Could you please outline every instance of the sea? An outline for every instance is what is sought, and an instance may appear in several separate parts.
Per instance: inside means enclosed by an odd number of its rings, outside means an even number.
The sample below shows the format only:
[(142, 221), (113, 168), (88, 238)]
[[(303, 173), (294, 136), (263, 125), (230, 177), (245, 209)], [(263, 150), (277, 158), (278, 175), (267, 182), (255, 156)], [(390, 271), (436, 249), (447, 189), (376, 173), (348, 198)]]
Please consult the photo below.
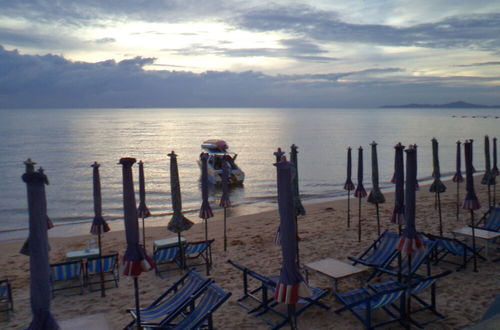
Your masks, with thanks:
[[(418, 176), (420, 181), (430, 181), (432, 171), (431, 138), (438, 139), (441, 170), (443, 177), (450, 177), (455, 172), (456, 140), (474, 139), (474, 167), (479, 170), (484, 169), (484, 136), (500, 135), (500, 109), (445, 109), (441, 108), (403, 109), (369, 108), (365, 109), (289, 108), (192, 108), (140, 109), (129, 109), (0, 109), (0, 173), (2, 178), (0, 193), (0, 240), (27, 238), (28, 215), (25, 183), (20, 179), (25, 169), (23, 162), (30, 158), (44, 169), (50, 184), (46, 187), (48, 214), (56, 226), (50, 231), (53, 236), (88, 234), (93, 216), (92, 165), (95, 161), (101, 164), (100, 170), (104, 216), (114, 230), (123, 228), (123, 212), (121, 166), (117, 164), (121, 157), (133, 157), (144, 162), (146, 189), (146, 203), (153, 216), (145, 220), (147, 226), (166, 226), (171, 217), (172, 211), (170, 190), (169, 153), (174, 150), (178, 157), (183, 209), (187, 217), (196, 222), (201, 201), (200, 172), (197, 163), (202, 141), (213, 138), (225, 139), (231, 150), (238, 154), (236, 162), (247, 175), (244, 184), (230, 189), (231, 206), (228, 210), (229, 217), (277, 209), (275, 156), (273, 154), (279, 146), (288, 156), (292, 143), (298, 146), (298, 165), (301, 197), (305, 204), (315, 201), (342, 198), (347, 193), (342, 189), (346, 178), (346, 150), (350, 145), (353, 149), (353, 180), (356, 184), (358, 148), (364, 148), (364, 184), (368, 191), (371, 186), (371, 142), (377, 142), (381, 188), (390, 191), (394, 165), (394, 144), (418, 144)], [(221, 193), (220, 187), (210, 187), (211, 207), (217, 210)], [(133, 165), (135, 189), (138, 196), (138, 165)]]

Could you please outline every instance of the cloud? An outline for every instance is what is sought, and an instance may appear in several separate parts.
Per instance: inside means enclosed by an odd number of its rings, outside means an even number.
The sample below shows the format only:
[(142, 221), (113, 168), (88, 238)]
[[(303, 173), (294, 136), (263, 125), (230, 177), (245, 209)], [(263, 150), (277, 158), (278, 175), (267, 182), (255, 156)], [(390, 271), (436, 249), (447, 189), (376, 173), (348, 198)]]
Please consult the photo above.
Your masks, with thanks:
[(15, 50), (9, 51), (0, 46), (0, 108), (45, 108), (128, 107), (356, 107), (411, 103), (434, 103), (467, 97), (467, 101), (477, 103), (500, 104), (500, 96), (496, 92), (500, 77), (413, 77), (403, 68), (368, 68), (363, 70), (327, 73), (323, 74), (279, 75), (274, 76), (254, 71), (239, 72), (211, 71), (196, 73), (186, 71), (144, 70), (144, 66), (155, 66), (153, 57), (137, 57), (121, 61), (108, 60), (96, 63), (74, 62), (56, 55), (23, 55)]
[(467, 64), (457, 65), (452, 65), (455, 67), (472, 67), (489, 66), (500, 65), (500, 61), (492, 61), (488, 62), (483, 62)]
[(271, 6), (252, 9), (235, 17), (232, 23), (239, 28), (262, 32), (280, 31), (299, 36), (304, 36), (313, 40), (328, 42), (362, 43), (391, 46), (413, 46), (433, 48), (463, 48), (463, 47), (494, 51), (500, 47), (500, 13), (479, 14), (454, 16), (442, 19), (436, 22), (419, 24), (403, 27), (379, 24), (356, 24), (343, 21), (336, 12), (316, 9), (309, 6)]
[(113, 43), (116, 42), (116, 39), (114, 38), (105, 37), (107, 38), (102, 38), (91, 41), (94, 43), (101, 44)]

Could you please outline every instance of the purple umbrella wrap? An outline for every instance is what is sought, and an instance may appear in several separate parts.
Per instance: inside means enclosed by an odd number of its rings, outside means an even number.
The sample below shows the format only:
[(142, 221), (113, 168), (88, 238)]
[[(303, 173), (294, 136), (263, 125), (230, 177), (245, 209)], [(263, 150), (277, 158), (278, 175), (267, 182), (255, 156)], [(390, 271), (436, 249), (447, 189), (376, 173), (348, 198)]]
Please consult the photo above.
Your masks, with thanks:
[(227, 207), (231, 206), (229, 195), (229, 185), (228, 180), (229, 182), (230, 165), (225, 157), (223, 157), (222, 162), (222, 171), (221, 175), (222, 187), (222, 195), (220, 201), (219, 206), (224, 208), (224, 251), (227, 251)]
[(410, 255), (416, 251), (423, 248), (423, 242), (417, 233), (415, 224), (416, 202), (416, 193), (415, 188), (417, 173), (417, 169), (416, 162), (417, 164), (416, 149), (411, 146), (405, 150), (407, 156), (406, 165), (406, 176), (405, 199), (405, 227), (402, 233), (397, 246), (398, 250), (401, 251), (402, 255)]
[(30, 277), (30, 300), (33, 317), (28, 329), (33, 330), (60, 329), (50, 310), (51, 291), (50, 282), (49, 253), (48, 238), (47, 213), (45, 191), (45, 186), (48, 182), (47, 178), (42, 171), (34, 172), (33, 162), (25, 162), (26, 166), (26, 173), (21, 177), (27, 186), (27, 192), (29, 219), (29, 237)]
[(354, 193), (354, 197), (359, 198), (358, 211), (358, 242), (362, 241), (361, 240), (361, 204), (362, 198), (366, 197), (368, 195), (367, 194), (363, 185), (363, 150), (361, 146), (360, 146), (358, 150), (358, 163), (357, 180), (358, 180), (356, 189)]
[(168, 225), (167, 229), (172, 232), (176, 233), (178, 237), (178, 244), (180, 253), (181, 263), (181, 268), (185, 269), (185, 265), (184, 252), (183, 245), (181, 239), (181, 232), (189, 230), (194, 224), (182, 214), (182, 203), (181, 192), (178, 168), (177, 160), (177, 156), (173, 150), (169, 155), (170, 161), (170, 173), (171, 195), (172, 205), (173, 211), (173, 215)]
[(276, 288), (274, 298), (277, 302), (293, 305), (297, 303), (299, 297), (306, 297), (310, 295), (310, 291), (303, 279), (296, 261), (296, 251), (297, 239), (296, 241), (295, 214), (293, 204), (292, 173), (292, 164), (282, 157), (280, 162), (276, 163), (277, 173), (277, 186), (280, 221), (280, 230), (282, 254), (282, 262), (280, 274)]
[(138, 217), (142, 217), (142, 226), (143, 240), (143, 244), (144, 248), (146, 247), (146, 243), (145, 224), (144, 219), (152, 215), (146, 205), (145, 181), (144, 174), (144, 168), (142, 160), (138, 162), (139, 168), (139, 192), (140, 200), (139, 205), (137, 211)]
[(377, 152), (377, 144), (374, 140), (371, 145), (372, 175), (372, 189), (369, 194), (367, 200), (370, 204), (375, 204), (376, 208), (377, 226), (377, 232), (380, 237), (380, 223), (379, 204), (385, 203), (385, 198), (381, 191), (380, 192), (379, 181), (378, 161)]
[(300, 215), (305, 216), (306, 212), (302, 204), (300, 199), (299, 186), (298, 161), (298, 147), (294, 144), (292, 144), (291, 149), (290, 157), (290, 161), (292, 165), (292, 179), (294, 202), (294, 208), (296, 216)]
[(432, 143), (433, 165), (433, 171), (432, 175), (434, 180), (430, 187), (429, 191), (435, 193), (435, 197), (437, 202), (439, 223), (439, 233), (441, 237), (443, 235), (442, 214), (440, 194), (446, 191), (446, 187), (441, 180), (438, 149), (438, 141), (434, 137), (431, 141)]
[[(475, 193), (474, 186), (474, 179), (473, 177), (474, 169), (472, 161), (473, 160), (472, 153), (473, 153), (472, 146), (472, 141), (470, 140), (464, 142), (465, 167), (466, 169), (466, 194), (463, 205), (463, 209), (469, 210), (471, 218), (472, 244), (473, 251), (476, 251), (475, 229), (474, 216), (474, 210), (480, 209), (480, 204), (478, 199)], [(474, 271), (477, 272), (477, 260), (476, 253), (473, 254), (474, 267)]]
[[(90, 166), (93, 168), (93, 191), (94, 213), (94, 217), (91, 228), (90, 233), (98, 236), (98, 241), (99, 257), (103, 256), (102, 255), (102, 251), (101, 234), (107, 232), (110, 230), (109, 226), (102, 216), (102, 204), (101, 189), (99, 169), (100, 165), (96, 162)], [(104, 274), (101, 270), (100, 272), (101, 292), (101, 297), (105, 297)], [(102, 261), (100, 258), (99, 262), (101, 263), (100, 270), (103, 269), (102, 265)]]
[[(419, 190), (418, 173), (418, 161), (417, 159), (416, 161), (416, 166), (415, 164), (416, 168), (417, 178), (415, 181), (415, 190), (417, 191)], [(417, 145), (415, 144), (414, 143), (413, 147), (416, 151), (417, 150)], [(416, 152), (415, 156), (418, 160), (417, 155), (417, 152)]]
[[(202, 165), (202, 176), (201, 180), (202, 192), (202, 204), (199, 213), (199, 217), (203, 219), (205, 224), (205, 241), (209, 242), (208, 241), (208, 218), (213, 217), (213, 213), (208, 200), (208, 169), (207, 162), (209, 157), (207, 153), (201, 153), (200, 158)], [(210, 266), (208, 261), (209, 259), (209, 252), (206, 248), (206, 274), (209, 275), (209, 270)]]
[(119, 162), (122, 166), (123, 184), (123, 194), (124, 220), (126, 236), (127, 248), (123, 258), (124, 269), (123, 274), (126, 276), (138, 276), (144, 271), (149, 271), (155, 267), (153, 260), (146, 254), (144, 248), (139, 243), (139, 229), (136, 205), (134, 187), (132, 173), (132, 165), (136, 162), (135, 158), (125, 157), (127, 158), (121, 158)]
[(399, 225), (399, 231), (401, 231), (401, 226), (404, 222), (404, 209), (405, 211), (404, 202), (404, 158), (403, 151), (405, 147), (400, 142), (394, 147), (395, 151), (395, 171), (394, 175), (395, 191), (395, 205), (391, 220), (393, 224), (394, 223)]
[(352, 181), (352, 151), (351, 147), (348, 147), (347, 152), (347, 177), (344, 186), (344, 190), (348, 190), (348, 197), (347, 202), (348, 206), (347, 211), (347, 223), (348, 229), (350, 226), (350, 191), (355, 189), (355, 187)]

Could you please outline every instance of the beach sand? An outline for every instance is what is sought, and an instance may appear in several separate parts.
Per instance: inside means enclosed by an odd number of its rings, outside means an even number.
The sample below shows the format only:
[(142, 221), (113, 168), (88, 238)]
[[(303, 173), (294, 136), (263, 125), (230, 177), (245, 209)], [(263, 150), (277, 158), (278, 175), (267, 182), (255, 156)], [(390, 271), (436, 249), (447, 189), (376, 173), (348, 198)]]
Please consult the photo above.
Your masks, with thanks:
[[(229, 259), (267, 275), (279, 274), (281, 255), (280, 248), (274, 245), (274, 236), (279, 220), (278, 212), (276, 210), (257, 214), (228, 218), (228, 252), (223, 251), (223, 223), (220, 215), (209, 220), (209, 237), (214, 238), (213, 251), (214, 266), (210, 275), (224, 290), (232, 292), (232, 296), (214, 315), (215, 326), (220, 329), (268, 329), (261, 320), (248, 314), (235, 302), (242, 294), (242, 273), (225, 262)], [(377, 237), (375, 207), (362, 199), (362, 242), (357, 242), (358, 200), (351, 198), (351, 228), (346, 227), (347, 204), (345, 199), (306, 204), (307, 215), (299, 218), (300, 258), (302, 264), (329, 257), (348, 261), (347, 257), (359, 254)], [(444, 320), (428, 325), (428, 329), (458, 329), (473, 324), (479, 320), (492, 300), (500, 291), (500, 262), (479, 261), (478, 265), (479, 273), (472, 272), (472, 261), (465, 270), (455, 272), (438, 282), (438, 310), (448, 317)], [(86, 292), (82, 295), (65, 296), (63, 292), (56, 295), (52, 302), (51, 310), (57, 320), (65, 320), (91, 314), (104, 313), (112, 329), (119, 329), (132, 320), (125, 310), (134, 306), (133, 280), (121, 275), (119, 288), (107, 290), (106, 298), (101, 298), (99, 292)], [(1, 277), (7, 278), (12, 282), (15, 305), (15, 312), (11, 314), (10, 321), (0, 320), (0, 328), (25, 329), (31, 320), (29, 293), (29, 262), (26, 256), (19, 254), (23, 241), (0, 242), (2, 268)], [(323, 301), (332, 308), (328, 311), (313, 306), (298, 318), (299, 329), (361, 329), (361, 324), (349, 311), (338, 315), (333, 311), (341, 305), (329, 296)], [(429, 193), (428, 186), (421, 186), (417, 196), (417, 217), (416, 226), (418, 231), (438, 234), (438, 215), (434, 207), (434, 194)], [(451, 230), (469, 224), (470, 213), (460, 208), (460, 220), (456, 221), (456, 184), (446, 181), (448, 190), (441, 195), (444, 231), (447, 236), (451, 236)], [(141, 305), (148, 305), (181, 274), (177, 271), (167, 273), (164, 279), (155, 276), (154, 272), (144, 273), (139, 277)], [(64, 261), (65, 251), (85, 249), (87, 239), (92, 238), (90, 234), (85, 236), (50, 239), (52, 263)], [(108, 232), (103, 237), (103, 253), (119, 252), (121, 256), (125, 249), (125, 232)], [(393, 207), (393, 193), (385, 193), (387, 201), (380, 208), (382, 230), (397, 231), (397, 226), (389, 223)], [(166, 230), (167, 217), (163, 227), (147, 228), (148, 251), (152, 252), (152, 242), (156, 239), (176, 236)], [(480, 176), (476, 176), (476, 189), (483, 208), (475, 212), (477, 220), (485, 213), (487, 202), (487, 187), (478, 184)], [(203, 240), (204, 236), (204, 225), (198, 224), (182, 235), (189, 241)], [(329, 281), (317, 274), (311, 274), (309, 278), (312, 285), (325, 288), (330, 286)], [(340, 292), (359, 287), (359, 279), (341, 280), (339, 287)], [(433, 267), (433, 275), (455, 267), (446, 263)], [(465, 184), (461, 184), (461, 201), (463, 201)], [(385, 328), (401, 328), (396, 323)], [(374, 313), (384, 319), (385, 314)], [(494, 251), (493, 256), (498, 257), (499, 253)], [(428, 297), (429, 289), (424, 295)]]

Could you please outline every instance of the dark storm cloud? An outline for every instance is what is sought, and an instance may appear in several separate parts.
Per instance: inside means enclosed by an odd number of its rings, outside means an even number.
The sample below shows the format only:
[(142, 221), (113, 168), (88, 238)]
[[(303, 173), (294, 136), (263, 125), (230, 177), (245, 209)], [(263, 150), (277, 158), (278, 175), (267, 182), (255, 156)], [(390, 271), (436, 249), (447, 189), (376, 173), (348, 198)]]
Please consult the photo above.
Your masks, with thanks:
[[(470, 95), (467, 101), (492, 104), (500, 103), (495, 93), (496, 87), (484, 86), (480, 84), (488, 81), (484, 78), (464, 77), (423, 78), (404, 76), (405, 71), (399, 68), (375, 68), (357, 71), (323, 74), (283, 75), (272, 76), (253, 71), (241, 72), (219, 72), (211, 71), (200, 73), (169, 71), (145, 71), (142, 67), (154, 65), (155, 58), (138, 57), (118, 62), (112, 60), (95, 63), (73, 62), (54, 55), (35, 56), (31, 55), (22, 55), (16, 51), (8, 51), (0, 46), (0, 108), (40, 108), (131, 107), (294, 107), (373, 106), (411, 102), (421, 100), (438, 103), (443, 100), (451, 100)], [(489, 95), (490, 99), (478, 99), (482, 95)], [(487, 78), (491, 81), (500, 81), (500, 78)]]
[(405, 27), (376, 24), (355, 24), (342, 21), (335, 12), (318, 10), (307, 6), (291, 6), (287, 7), (275, 6), (264, 8), (259, 8), (243, 13), (234, 19), (233, 24), (240, 28), (256, 31), (282, 31), (300, 36), (306, 36), (314, 40), (337, 42), (351, 42), (393, 46), (414, 46), (434, 48), (461, 48), (465, 47), (489, 50), (497, 50), (500, 45), (500, 13), (455, 16), (446, 18), (437, 22), (421, 24)]

